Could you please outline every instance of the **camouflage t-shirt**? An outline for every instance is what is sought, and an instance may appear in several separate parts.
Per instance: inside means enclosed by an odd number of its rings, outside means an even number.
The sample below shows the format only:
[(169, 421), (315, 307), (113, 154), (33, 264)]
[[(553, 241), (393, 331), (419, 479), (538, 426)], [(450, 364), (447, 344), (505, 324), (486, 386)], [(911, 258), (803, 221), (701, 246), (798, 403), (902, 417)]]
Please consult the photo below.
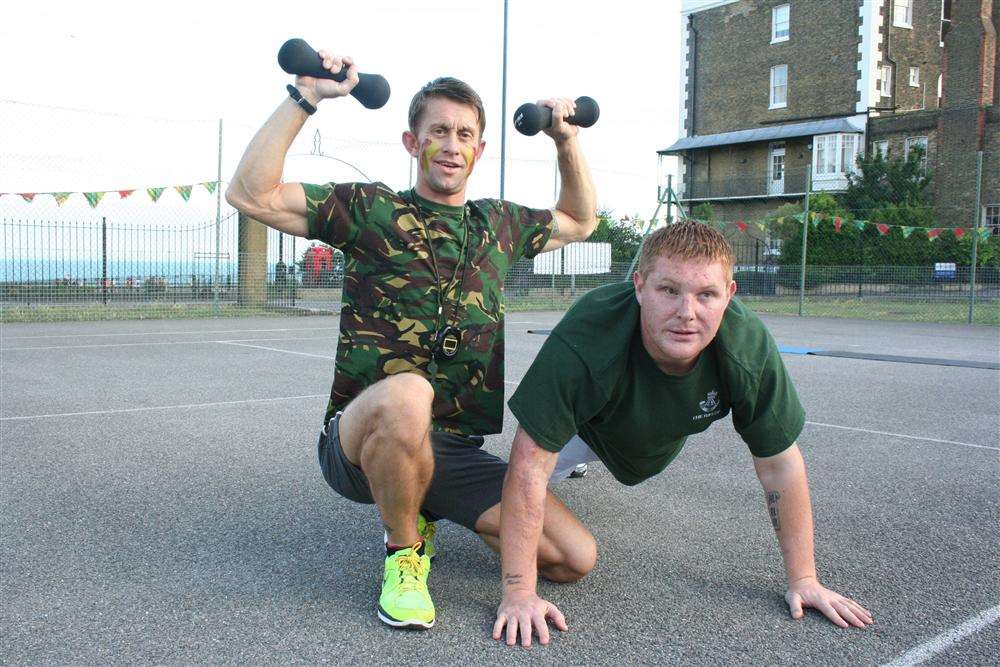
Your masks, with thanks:
[[(438, 289), (443, 289), (444, 318), (454, 309), (450, 323), (463, 330), (458, 353), (451, 360), (439, 360), (434, 385), (433, 428), (472, 436), (501, 432), (504, 391), (504, 303), (502, 289), (507, 270), (521, 257), (532, 257), (540, 252), (551, 234), (552, 211), (526, 208), (506, 201), (487, 199), (467, 202), (464, 207), (443, 206), (420, 198), (414, 191), (394, 192), (386, 184), (377, 183), (303, 184), (307, 200), (309, 236), (342, 250), (345, 256), (344, 286), (334, 381), (326, 415), (328, 421), (366, 387), (396, 372), (415, 372), (430, 379), (428, 368), (438, 325)], [(458, 264), (465, 242), (465, 270)], [(428, 244), (428, 234), (433, 247), (433, 259)], [(435, 277), (434, 257), (440, 274)]]

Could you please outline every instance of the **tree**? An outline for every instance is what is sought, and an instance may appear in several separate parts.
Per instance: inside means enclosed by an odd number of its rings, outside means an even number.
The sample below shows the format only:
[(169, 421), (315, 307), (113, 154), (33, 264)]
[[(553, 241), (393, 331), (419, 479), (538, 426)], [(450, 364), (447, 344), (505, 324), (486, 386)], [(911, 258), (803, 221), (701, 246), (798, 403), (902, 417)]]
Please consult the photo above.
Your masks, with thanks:
[(587, 241), (596, 242), (610, 243), (612, 248), (612, 262), (631, 262), (638, 251), (642, 240), (642, 234), (639, 228), (635, 225), (636, 221), (628, 218), (614, 219), (612, 211), (605, 209), (597, 210), (598, 225)]

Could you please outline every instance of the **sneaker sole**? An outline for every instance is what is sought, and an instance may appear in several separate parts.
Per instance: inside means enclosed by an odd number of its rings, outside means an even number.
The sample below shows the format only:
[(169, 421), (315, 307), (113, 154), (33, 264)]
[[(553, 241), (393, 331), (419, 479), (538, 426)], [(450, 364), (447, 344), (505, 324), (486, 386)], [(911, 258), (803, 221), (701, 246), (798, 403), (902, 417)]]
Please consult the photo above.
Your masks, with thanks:
[(414, 629), (420, 630), (425, 629), (430, 629), (435, 624), (435, 620), (426, 622), (414, 619), (401, 621), (393, 618), (384, 611), (379, 604), (377, 611), (378, 618), (384, 623), (395, 628)]

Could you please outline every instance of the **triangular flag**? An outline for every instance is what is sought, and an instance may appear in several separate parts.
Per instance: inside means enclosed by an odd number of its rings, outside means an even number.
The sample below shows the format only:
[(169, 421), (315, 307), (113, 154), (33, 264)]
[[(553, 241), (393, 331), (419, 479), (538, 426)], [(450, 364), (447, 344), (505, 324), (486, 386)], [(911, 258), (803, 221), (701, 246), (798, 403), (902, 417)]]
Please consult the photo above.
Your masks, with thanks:
[(876, 223), (876, 227), (880, 235), (884, 235), (888, 234), (890, 230), (890, 226), (884, 223)]
[(835, 232), (839, 233), (841, 229), (842, 225), (842, 218), (838, 216), (837, 216), (835, 217), (833, 223), (834, 221)]
[(821, 220), (820, 215), (815, 213), (810, 213), (811, 222), (814, 229), (818, 228)]
[(147, 192), (154, 203), (158, 200), (162, 194), (165, 188), (162, 187), (158, 188), (147, 188)]
[(106, 192), (85, 192), (84, 195), (86, 199), (92, 208), (96, 208), (97, 205), (101, 200)]
[(209, 193), (214, 193), (218, 185), (218, 181), (214, 181), (210, 182), (205, 182), (201, 184), (207, 189)]
[(761, 232), (766, 232), (766, 223), (762, 222), (756, 222), (755, 225)]
[(985, 242), (989, 240), (992, 233), (991, 227), (984, 227), (979, 229), (978, 233), (981, 241)]
[(132, 195), (135, 191), (134, 189), (132, 190), (119, 190), (118, 193), (119, 194), (121, 199), (123, 199), (127, 198)]
[(915, 228), (910, 226), (902, 226), (901, 231), (904, 238), (909, 238), (913, 232)]
[(863, 231), (865, 229), (867, 222), (863, 220), (858, 220), (854, 222), (856, 227), (859, 231)]
[(192, 189), (192, 185), (186, 185), (182, 186), (175, 186), (174, 188), (181, 196), (185, 201), (189, 201)]
[(961, 239), (966, 234), (966, 229), (961, 227), (957, 227), (952, 229), (953, 234), (956, 239)]
[(737, 220), (735, 223), (736, 227), (738, 228), (740, 232), (745, 232), (747, 225), (743, 220)]
[(792, 217), (799, 222), (803, 222), (805, 219), (805, 212), (803, 212), (792, 216)]
[(927, 232), (928, 239), (932, 241), (939, 237), (943, 230), (942, 228), (931, 228)]
[(57, 193), (52, 193), (52, 195), (56, 201), (59, 206), (60, 206), (69, 198), (72, 193), (68, 192), (59, 192)]
[(783, 216), (776, 218), (776, 223), (780, 225), (784, 224), (784, 220), (785, 220), (784, 216)]
[(32, 202), (33, 198), (35, 197), (36, 193), (19, 193), (22, 198), (26, 201), (28, 202)]

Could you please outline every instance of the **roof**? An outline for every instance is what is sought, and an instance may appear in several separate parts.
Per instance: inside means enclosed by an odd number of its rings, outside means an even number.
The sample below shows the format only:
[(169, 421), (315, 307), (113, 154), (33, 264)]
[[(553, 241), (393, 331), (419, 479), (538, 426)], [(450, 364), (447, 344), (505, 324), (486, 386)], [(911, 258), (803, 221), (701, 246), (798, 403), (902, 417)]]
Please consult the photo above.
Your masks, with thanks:
[(658, 151), (662, 155), (676, 154), (683, 151), (738, 144), (777, 140), (787, 138), (836, 133), (863, 133), (863, 126), (859, 126), (859, 122), (853, 118), (838, 118), (787, 124), (773, 125), (750, 129), (715, 134), (699, 135), (681, 138), (669, 147)]

